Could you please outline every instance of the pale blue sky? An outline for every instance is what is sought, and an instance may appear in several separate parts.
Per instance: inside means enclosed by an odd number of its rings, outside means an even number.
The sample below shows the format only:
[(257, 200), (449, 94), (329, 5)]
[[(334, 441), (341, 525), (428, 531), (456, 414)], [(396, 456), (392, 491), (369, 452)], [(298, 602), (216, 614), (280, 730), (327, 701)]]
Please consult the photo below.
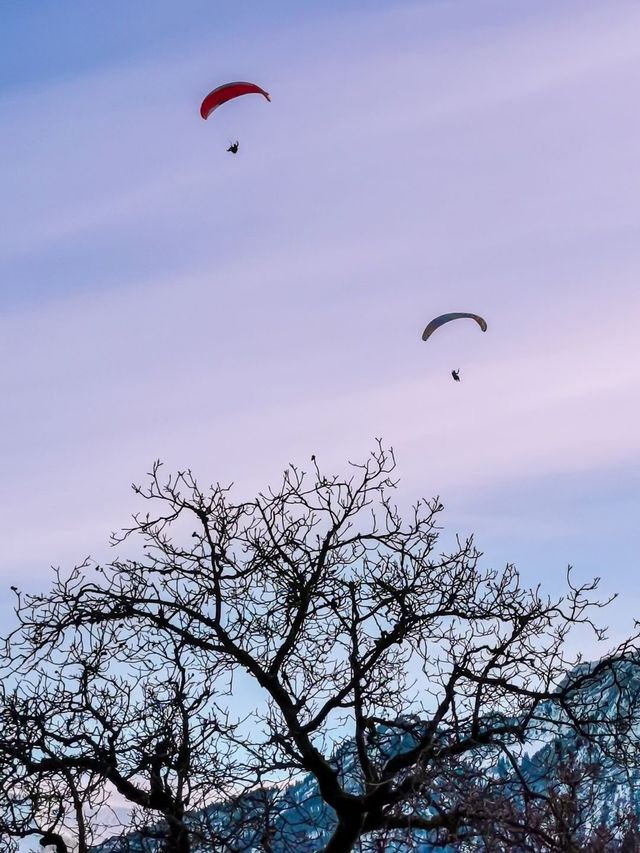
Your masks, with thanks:
[[(474, 531), (490, 562), (521, 565), (527, 580), (555, 587), (569, 561), (580, 576), (602, 575), (604, 591), (624, 593), (610, 620), (624, 634), (640, 611), (636, 539), (640, 477), (640, 288), (640, 6), (630, 0), (443, 0), (419, 3), (333, 2), (87, 2), (10, 0), (0, 9), (0, 319), (2, 458), (0, 581), (31, 588), (47, 586), (50, 564), (69, 565), (89, 553), (103, 557), (107, 533), (125, 523), (135, 503), (127, 488), (160, 456), (170, 468), (189, 466), (204, 480), (235, 479), (241, 497), (275, 479), (288, 460), (304, 464), (313, 451), (331, 467), (365, 455), (378, 435), (396, 447), (403, 504), (422, 494), (443, 496), (447, 533)], [(210, 88), (228, 79), (253, 79), (272, 93), (272, 103), (247, 97), (202, 122), (199, 101)], [(475, 310), (488, 317), (488, 333), (461, 323), (423, 344), (419, 337), (428, 318), (447, 310)], [(237, 136), (243, 145), (237, 158), (223, 150)], [(451, 367), (462, 369), (462, 383), (451, 382)]]

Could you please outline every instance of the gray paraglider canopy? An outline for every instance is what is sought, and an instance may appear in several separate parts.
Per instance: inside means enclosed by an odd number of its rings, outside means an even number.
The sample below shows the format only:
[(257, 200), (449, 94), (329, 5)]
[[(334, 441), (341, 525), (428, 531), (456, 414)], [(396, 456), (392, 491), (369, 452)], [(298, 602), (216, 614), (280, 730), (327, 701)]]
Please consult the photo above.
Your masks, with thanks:
[(487, 323), (481, 316), (472, 313), (458, 312), (454, 312), (441, 315), (430, 321), (422, 333), (422, 340), (426, 341), (437, 328), (453, 320), (466, 318), (475, 320), (478, 324), (484, 333), (487, 329)]

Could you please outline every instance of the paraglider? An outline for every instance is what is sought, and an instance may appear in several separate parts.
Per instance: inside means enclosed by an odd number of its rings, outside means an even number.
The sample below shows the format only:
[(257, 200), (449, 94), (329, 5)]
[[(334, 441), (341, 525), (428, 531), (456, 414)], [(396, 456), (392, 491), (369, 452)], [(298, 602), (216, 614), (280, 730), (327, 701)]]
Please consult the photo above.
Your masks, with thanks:
[(201, 118), (207, 120), (213, 111), (223, 104), (231, 100), (246, 94), (259, 94), (265, 97), (270, 102), (270, 94), (255, 84), (247, 82), (232, 82), (220, 86), (211, 91), (203, 100), (200, 109)]
[(425, 341), (441, 326), (453, 320), (466, 318), (475, 320), (484, 333), (487, 329), (487, 323), (482, 317), (476, 314), (461, 312), (454, 312), (441, 315), (430, 321), (422, 333), (422, 340)]
[(229, 147), (227, 148), (227, 152), (229, 152), (235, 154), (238, 152), (239, 148), (239, 143), (237, 139), (235, 142), (231, 143)]
[[(478, 324), (484, 333), (487, 329), (487, 324), (483, 317), (476, 314), (464, 312), (453, 312), (438, 316), (429, 322), (422, 333), (422, 340), (427, 341), (430, 336), (441, 326), (451, 321), (459, 319), (472, 319)], [(460, 382), (460, 369), (453, 369), (450, 374), (455, 382)]]

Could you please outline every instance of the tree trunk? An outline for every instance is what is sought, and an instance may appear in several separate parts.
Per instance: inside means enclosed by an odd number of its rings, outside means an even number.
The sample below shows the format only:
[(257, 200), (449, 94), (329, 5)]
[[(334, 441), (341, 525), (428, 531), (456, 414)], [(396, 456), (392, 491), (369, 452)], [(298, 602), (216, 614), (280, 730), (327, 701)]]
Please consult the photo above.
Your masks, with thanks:
[(191, 853), (190, 833), (181, 821), (168, 820), (167, 836), (162, 847), (163, 853)]
[(364, 815), (359, 815), (350, 821), (340, 820), (333, 835), (321, 853), (351, 853), (360, 836), (364, 822)]

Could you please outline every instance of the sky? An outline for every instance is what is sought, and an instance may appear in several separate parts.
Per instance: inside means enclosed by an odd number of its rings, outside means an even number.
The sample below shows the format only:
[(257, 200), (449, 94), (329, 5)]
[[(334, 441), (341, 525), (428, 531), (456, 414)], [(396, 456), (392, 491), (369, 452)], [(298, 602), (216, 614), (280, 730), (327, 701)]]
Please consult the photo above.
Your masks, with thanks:
[[(473, 532), (487, 566), (514, 562), (526, 581), (559, 592), (569, 562), (579, 579), (601, 576), (603, 594), (620, 593), (607, 618), (614, 640), (629, 634), (640, 609), (636, 540), (640, 481), (640, 363), (638, 342), (640, 250), (640, 6), (631, 0), (455, 0), (277, 3), (146, 0), (89, 4), (76, 0), (7, 0), (0, 9), (0, 411), (2, 435), (0, 513), (0, 631), (12, 625), (9, 585), (45, 590), (53, 567), (109, 556), (107, 538), (138, 506), (130, 489), (160, 457), (169, 470), (190, 467), (202, 482), (233, 481), (239, 499), (277, 481), (288, 461), (307, 467), (312, 453), (331, 471), (365, 458), (379, 436), (396, 451), (399, 478), (398, 502), (407, 508), (418, 496), (442, 497), (444, 537)], [(252, 79), (271, 92), (272, 103), (251, 96), (227, 105), (204, 123), (197, 112), (203, 95), (222, 81)], [(446, 311), (478, 311), (488, 320), (487, 334), (468, 322), (451, 325), (423, 344), (420, 335), (429, 318)], [(242, 147), (235, 158), (224, 150), (237, 137)]]

